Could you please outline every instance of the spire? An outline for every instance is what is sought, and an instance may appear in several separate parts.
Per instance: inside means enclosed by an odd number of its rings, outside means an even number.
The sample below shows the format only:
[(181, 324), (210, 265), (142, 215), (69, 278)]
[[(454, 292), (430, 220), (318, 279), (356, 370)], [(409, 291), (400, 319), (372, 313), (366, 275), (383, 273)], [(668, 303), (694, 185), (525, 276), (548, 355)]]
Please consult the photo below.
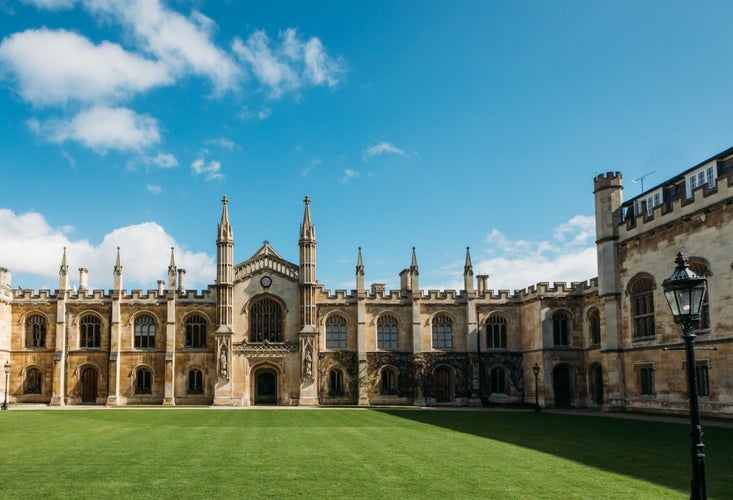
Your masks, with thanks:
[(464, 290), (468, 293), (472, 293), (474, 288), (473, 281), (473, 269), (471, 261), (470, 252), (470, 248), (466, 246), (466, 259), (464, 269)]
[(410, 268), (411, 273), (415, 274), (415, 275), (419, 274), (418, 271), (418, 266), (417, 262), (416, 255), (415, 247), (413, 245), (412, 250), (412, 258)]
[(68, 268), (66, 254), (66, 247), (63, 247), (63, 252), (62, 259), (59, 272), (59, 290), (69, 290), (69, 285)]
[(175, 290), (176, 286), (176, 276), (177, 272), (174, 257), (174, 247), (171, 247), (171, 253), (170, 262), (168, 268), (168, 284), (169, 290)]
[(229, 221), (228, 208), (228, 197), (225, 195), (222, 200), (223, 206), (222, 211), (221, 220), (217, 228), (218, 234), (217, 241), (233, 241), (233, 234), (231, 226)]
[(304, 200), (305, 206), (303, 221), (301, 226), (300, 237), (301, 241), (311, 241), (315, 242), (315, 229), (311, 219), (310, 208), (310, 197), (306, 195)]
[(464, 276), (473, 276), (473, 269), (471, 261), (470, 251), (470, 247), (466, 247), (466, 258), (464, 268)]
[(358, 292), (364, 292), (364, 268), (361, 251), (361, 247), (358, 247), (358, 253), (356, 269), (356, 287)]
[(117, 248), (115, 265), (113, 270), (113, 274), (114, 290), (121, 290), (122, 286), (122, 268), (120, 254), (120, 247), (118, 246)]
[(361, 247), (358, 247), (358, 255), (356, 269), (356, 275), (359, 276), (364, 276), (364, 267), (362, 259)]

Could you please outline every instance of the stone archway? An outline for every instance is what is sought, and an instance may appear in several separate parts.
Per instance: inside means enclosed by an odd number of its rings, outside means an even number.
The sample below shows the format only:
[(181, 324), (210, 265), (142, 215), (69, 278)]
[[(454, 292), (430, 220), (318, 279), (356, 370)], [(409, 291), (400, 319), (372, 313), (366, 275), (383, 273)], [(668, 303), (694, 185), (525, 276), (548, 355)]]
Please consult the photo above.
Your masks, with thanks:
[(603, 380), (603, 376), (602, 365), (595, 363), (590, 367), (589, 374), (589, 381), (591, 400), (597, 405), (602, 405), (604, 393)]

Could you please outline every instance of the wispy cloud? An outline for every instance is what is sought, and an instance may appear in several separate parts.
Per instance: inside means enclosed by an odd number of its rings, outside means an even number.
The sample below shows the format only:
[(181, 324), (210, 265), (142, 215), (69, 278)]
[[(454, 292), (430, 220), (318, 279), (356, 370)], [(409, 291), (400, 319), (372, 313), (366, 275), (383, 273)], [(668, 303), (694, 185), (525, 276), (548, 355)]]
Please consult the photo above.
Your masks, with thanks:
[(360, 175), (361, 175), (360, 172), (350, 169), (345, 169), (342, 176), (339, 178), (339, 182), (342, 183), (347, 183), (349, 182)]
[(156, 196), (162, 193), (162, 187), (157, 185), (149, 184), (146, 187), (147, 191), (153, 195)]
[(322, 163), (322, 160), (318, 159), (314, 159), (308, 163), (308, 165), (301, 170), (301, 174), (302, 176), (306, 176), (317, 166)]
[(386, 141), (382, 141), (370, 147), (366, 150), (362, 156), (362, 160), (365, 161), (369, 160), (371, 157), (378, 156), (386, 154), (394, 154), (402, 156), (407, 156), (407, 154), (401, 149)]
[(213, 138), (205, 140), (204, 144), (209, 145), (213, 145), (227, 150), (231, 150), (240, 149), (239, 145), (233, 141), (225, 137), (216, 137), (218, 138)]
[(335, 87), (339, 84), (345, 71), (343, 61), (334, 59), (327, 54), (321, 41), (314, 37), (304, 42), (299, 38), (296, 30), (291, 28), (279, 33), (278, 41), (272, 41), (263, 30), (255, 31), (245, 42), (238, 38), (232, 43), (232, 49), (242, 62), (246, 64), (259, 83), (268, 90), (271, 97), (277, 98), (288, 92), (293, 92), (307, 85)]
[(212, 160), (207, 163), (203, 158), (198, 158), (191, 164), (191, 168), (194, 175), (203, 175), (206, 181), (216, 181), (221, 180), (225, 177), (221, 172), (221, 165), (219, 161)]

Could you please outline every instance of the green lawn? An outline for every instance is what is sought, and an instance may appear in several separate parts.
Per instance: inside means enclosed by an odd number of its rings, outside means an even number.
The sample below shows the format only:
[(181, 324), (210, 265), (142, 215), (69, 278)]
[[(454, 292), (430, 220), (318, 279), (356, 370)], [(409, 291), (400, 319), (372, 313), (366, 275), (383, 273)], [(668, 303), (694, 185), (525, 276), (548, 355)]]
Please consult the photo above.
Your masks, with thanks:
[[(470, 411), (388, 410), (137, 410), (10, 411), (0, 413), (0, 497), (5, 498), (196, 497), (447, 498), (687, 498), (690, 471), (688, 427), (682, 425), (569, 415)], [(708, 493), (712, 499), (733, 496), (733, 430), (706, 427)]]

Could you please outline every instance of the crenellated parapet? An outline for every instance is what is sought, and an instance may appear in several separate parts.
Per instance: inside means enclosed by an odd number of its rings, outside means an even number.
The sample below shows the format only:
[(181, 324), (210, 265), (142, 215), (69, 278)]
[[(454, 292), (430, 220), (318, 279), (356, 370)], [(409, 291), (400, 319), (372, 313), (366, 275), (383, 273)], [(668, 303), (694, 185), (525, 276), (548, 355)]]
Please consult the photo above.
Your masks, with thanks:
[(696, 166), (623, 203), (620, 209), (619, 226), (619, 234), (622, 239), (634, 236), (642, 232), (652, 230), (698, 213), (710, 210), (733, 199), (733, 151), (729, 150)]
[(615, 188), (622, 185), (622, 174), (617, 171), (612, 171), (603, 173), (596, 176), (594, 180), (594, 190), (597, 191), (604, 189), (611, 188)]

